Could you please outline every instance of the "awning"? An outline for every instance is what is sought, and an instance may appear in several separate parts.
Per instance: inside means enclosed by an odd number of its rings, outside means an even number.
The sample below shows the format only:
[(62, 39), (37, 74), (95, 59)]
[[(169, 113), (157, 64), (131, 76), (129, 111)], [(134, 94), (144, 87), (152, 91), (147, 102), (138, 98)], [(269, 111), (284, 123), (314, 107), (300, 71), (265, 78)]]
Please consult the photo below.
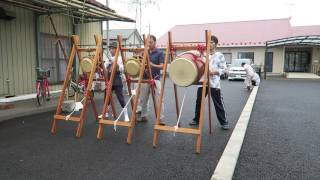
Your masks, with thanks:
[(267, 49), (269, 47), (281, 46), (288, 45), (298, 46), (296, 45), (305, 45), (320, 46), (320, 35), (312, 35), (308, 36), (301, 36), (291, 37), (280, 39), (268, 41), (267, 40), (266, 45)]
[(119, 21), (132, 22), (136, 22), (132, 19), (119, 15), (113, 10), (94, 0), (0, 0), (0, 4), (7, 4), (23, 8), (29, 9), (36, 12), (46, 14), (50, 13), (53, 14), (61, 14), (73, 17), (79, 22), (92, 22), (110, 20)]

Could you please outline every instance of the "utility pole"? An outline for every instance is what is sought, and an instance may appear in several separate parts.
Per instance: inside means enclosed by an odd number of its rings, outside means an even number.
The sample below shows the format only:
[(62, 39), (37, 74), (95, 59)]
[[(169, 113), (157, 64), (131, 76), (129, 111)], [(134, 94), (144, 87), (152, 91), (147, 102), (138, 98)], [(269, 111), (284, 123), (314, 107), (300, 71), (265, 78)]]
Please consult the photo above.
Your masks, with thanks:
[[(107, 20), (106, 23), (106, 34), (107, 46), (108, 48), (110, 43), (109, 40), (109, 20)], [(106, 7), (110, 7), (109, 6), (108, 0), (106, 0)]]
[(151, 25), (149, 21), (149, 25), (146, 26), (148, 29), (149, 36), (151, 33)]
[[(143, 28), (142, 21), (142, 6), (146, 7), (145, 8), (149, 6), (155, 6), (158, 2), (155, 0), (129, 0), (129, 2), (130, 6), (134, 6), (136, 11), (136, 21), (139, 20), (139, 28), (139, 33), (142, 34), (142, 26)], [(139, 19), (138, 18), (138, 11), (139, 13)]]
[(142, 4), (141, 0), (139, 0), (140, 16), (140, 33), (142, 33)]

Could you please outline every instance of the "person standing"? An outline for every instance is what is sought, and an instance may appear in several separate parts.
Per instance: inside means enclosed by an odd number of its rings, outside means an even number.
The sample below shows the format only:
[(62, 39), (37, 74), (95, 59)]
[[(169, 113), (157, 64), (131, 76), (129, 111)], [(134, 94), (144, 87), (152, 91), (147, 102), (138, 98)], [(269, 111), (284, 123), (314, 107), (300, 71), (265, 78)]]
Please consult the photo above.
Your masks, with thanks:
[[(218, 38), (215, 36), (211, 36), (211, 40), (209, 62), (209, 79), (211, 91), (211, 95), (214, 105), (217, 117), (222, 129), (227, 130), (229, 129), (229, 124), (227, 120), (226, 121), (226, 116), (224, 104), (222, 95), (221, 93), (220, 76), (224, 74), (226, 69), (226, 62), (224, 57), (222, 53), (218, 52), (216, 52), (216, 47), (218, 43)], [(198, 126), (199, 122), (201, 104), (202, 92), (203, 86), (202, 88), (202, 85), (198, 87), (197, 92), (197, 96), (195, 110), (195, 115), (193, 119), (189, 124), (191, 126)], [(206, 88), (206, 97), (207, 95), (207, 90)], [(203, 81), (203, 79), (199, 81)]]
[[(126, 106), (125, 108), (126, 103), (124, 99), (123, 90), (123, 86), (121, 76), (121, 72), (122, 74), (124, 69), (121, 57), (119, 55), (117, 62), (117, 66), (112, 86), (112, 90), (116, 95), (119, 102), (122, 108), (123, 108), (125, 121), (129, 121), (129, 117), (128, 114)], [(118, 43), (114, 42), (109, 45), (109, 50), (111, 57), (108, 57), (108, 61), (107, 59), (104, 64), (110, 76), (111, 72), (111, 69), (115, 59), (117, 44)], [(107, 91), (107, 87), (105, 90), (105, 99), (106, 97)], [(108, 115), (109, 114), (106, 114), (106, 118)]]
[(246, 72), (246, 78), (244, 82), (245, 86), (245, 88), (248, 88), (246, 89), (251, 90), (252, 86), (252, 81), (254, 77), (255, 73), (254, 69), (249, 65), (244, 62), (242, 63), (241, 64), (241, 65), (244, 69)]
[[(154, 79), (155, 85), (155, 96), (156, 102), (159, 102), (160, 91), (161, 87), (160, 77), (161, 75), (159, 71), (163, 69), (164, 57), (164, 53), (160, 50), (156, 48), (156, 38), (154, 35), (150, 35), (149, 46), (149, 54), (151, 70), (152, 78)], [(150, 93), (150, 84), (146, 83), (142, 83), (141, 86), (141, 94), (140, 98), (141, 112), (141, 118), (140, 122), (145, 122), (149, 120), (147, 118), (148, 114), (148, 104)], [(144, 75), (144, 79), (149, 79), (149, 76), (148, 69), (146, 69), (147, 74), (146, 72)], [(160, 117), (162, 118), (164, 117), (163, 112), (163, 102), (162, 105), (162, 111)]]

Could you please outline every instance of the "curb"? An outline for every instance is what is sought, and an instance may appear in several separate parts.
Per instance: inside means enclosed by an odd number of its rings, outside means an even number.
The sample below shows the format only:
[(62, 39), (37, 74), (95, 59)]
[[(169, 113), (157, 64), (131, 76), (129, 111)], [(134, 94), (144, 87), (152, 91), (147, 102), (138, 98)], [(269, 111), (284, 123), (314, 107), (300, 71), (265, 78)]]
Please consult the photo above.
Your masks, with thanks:
[[(52, 112), (54, 113), (57, 107), (58, 100), (59, 98), (59, 94), (53, 96), (54, 98), (50, 100), (50, 104), (45, 104), (42, 106), (36, 106), (36, 104), (35, 102), (31, 100), (27, 100), (25, 103), (25, 105), (21, 105), (23, 106), (16, 109), (11, 109), (9, 109), (13, 112), (9, 113), (3, 114), (0, 115), (0, 122), (1, 122), (17, 118), (22, 118), (20, 117), (35, 115), (47, 112)], [(30, 106), (30, 105), (35, 107), (32, 109), (23, 110), (22, 111), (23, 107)], [(101, 95), (99, 96), (97, 96), (95, 100), (103, 99), (103, 96)], [(21, 109), (20, 110), (18, 110), (17, 109)]]
[(250, 118), (252, 110), (258, 90), (259, 87), (254, 87), (241, 114), (229, 140), (219, 161), (213, 174), (211, 178), (211, 180), (230, 180), (232, 179), (237, 162), (245, 135), (246, 131)]
[(53, 107), (46, 107), (39, 109), (36, 111), (27, 111), (16, 114), (12, 114), (5, 116), (0, 116), (0, 122), (2, 122), (13, 119), (22, 117), (27, 116), (35, 115), (43, 113), (48, 112), (54, 111), (56, 108), (56, 106), (51, 106)]

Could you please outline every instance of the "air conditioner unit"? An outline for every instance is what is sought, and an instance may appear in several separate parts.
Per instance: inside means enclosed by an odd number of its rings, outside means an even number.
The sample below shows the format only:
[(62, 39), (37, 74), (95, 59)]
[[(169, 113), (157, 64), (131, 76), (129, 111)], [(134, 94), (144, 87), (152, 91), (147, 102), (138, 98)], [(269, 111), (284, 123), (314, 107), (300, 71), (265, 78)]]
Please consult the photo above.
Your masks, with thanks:
[(5, 8), (1, 7), (0, 8), (0, 19), (9, 20), (7, 21), (15, 19), (16, 17), (15, 18), (15, 13), (13, 12), (7, 11), (3, 9)]

